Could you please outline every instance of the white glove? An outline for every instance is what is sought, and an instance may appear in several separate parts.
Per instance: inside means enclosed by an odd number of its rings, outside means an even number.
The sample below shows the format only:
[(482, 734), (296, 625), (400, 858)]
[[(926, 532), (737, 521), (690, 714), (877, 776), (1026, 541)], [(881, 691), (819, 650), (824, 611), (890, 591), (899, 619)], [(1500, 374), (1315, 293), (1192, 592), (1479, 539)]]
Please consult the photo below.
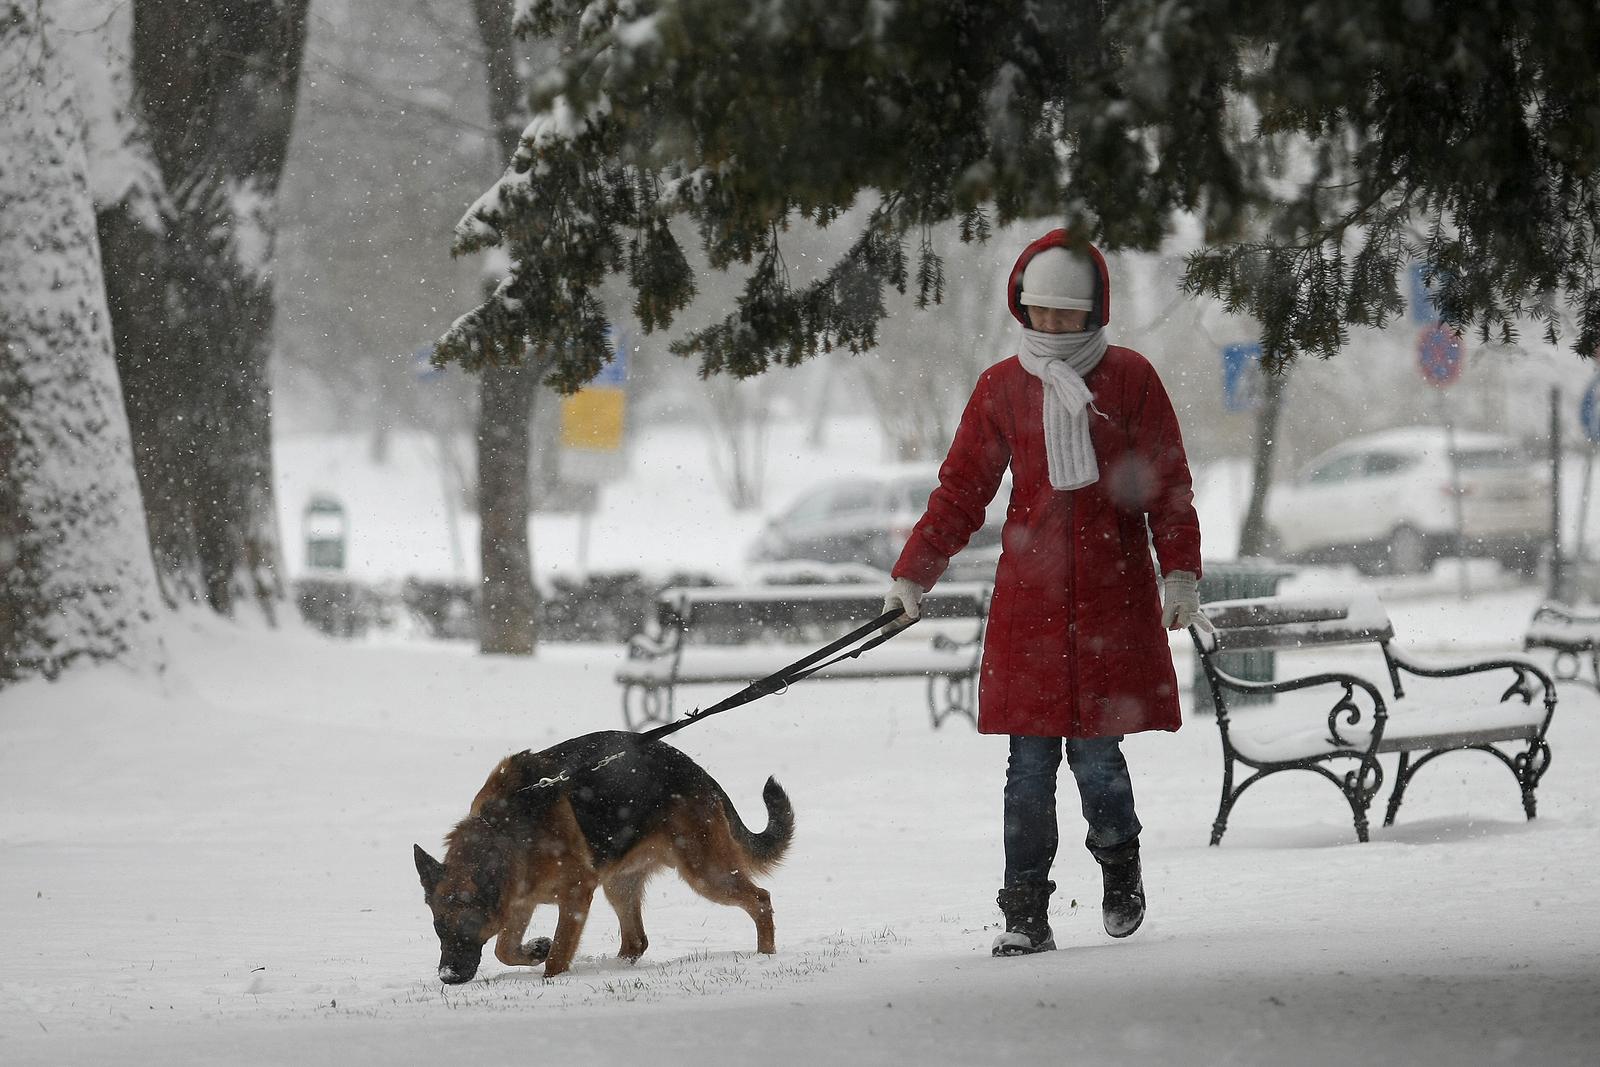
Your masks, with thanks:
[(1173, 571), (1165, 576), (1163, 586), (1163, 607), (1160, 621), (1166, 630), (1175, 630), (1197, 625), (1204, 631), (1214, 632), (1214, 627), (1200, 610), (1197, 587), (1197, 576), (1191, 572)]
[(887, 627), (897, 629), (908, 625), (920, 616), (920, 603), (925, 591), (922, 587), (906, 578), (895, 578), (885, 598), (883, 607), (884, 613), (900, 608), (904, 613), (902, 617), (889, 623)]

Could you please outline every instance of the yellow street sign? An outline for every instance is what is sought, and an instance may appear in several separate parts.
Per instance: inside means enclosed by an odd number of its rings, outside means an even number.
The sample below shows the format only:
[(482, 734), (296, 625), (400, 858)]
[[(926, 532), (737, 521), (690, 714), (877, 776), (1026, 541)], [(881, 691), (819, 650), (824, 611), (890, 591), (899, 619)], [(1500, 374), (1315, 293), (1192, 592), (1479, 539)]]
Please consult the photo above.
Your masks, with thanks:
[(562, 400), (561, 443), (563, 447), (614, 453), (622, 448), (624, 436), (625, 393), (623, 389), (610, 387), (590, 387)]

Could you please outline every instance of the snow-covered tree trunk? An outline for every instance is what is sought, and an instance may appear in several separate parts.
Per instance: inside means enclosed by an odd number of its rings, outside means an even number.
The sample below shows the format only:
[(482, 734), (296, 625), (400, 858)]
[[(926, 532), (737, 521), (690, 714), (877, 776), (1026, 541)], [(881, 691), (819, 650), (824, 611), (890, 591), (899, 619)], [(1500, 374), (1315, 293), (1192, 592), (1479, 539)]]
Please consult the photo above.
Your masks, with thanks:
[[(480, 649), (486, 653), (532, 655), (537, 647), (536, 600), (528, 526), (530, 507), (530, 425), (534, 395), (539, 385), (538, 368), (525, 364), (484, 367), (479, 373), (478, 453), (481, 583), (479, 611)], [(512, 0), (472, 0), (484, 52), (490, 115), (503, 160), (509, 160), (516, 150), (526, 110), (516, 69), (511, 28)]]
[(276, 193), (292, 126), (309, 0), (139, 0), (133, 5), (132, 62), (134, 89), (167, 198), (158, 217), (130, 198), (103, 207), (99, 225), (118, 357), (161, 589), (167, 601), (201, 600), (231, 615), (239, 598), (257, 601), (270, 618), (283, 594), (271, 472), (268, 365), (274, 304), (269, 266), (275, 228)]
[(26, 0), (0, 2), (0, 185), (0, 684), (35, 675), (52, 677), (76, 661), (151, 656), (156, 646), (148, 631), (156, 601), (149, 549), (111, 341), (83, 140), (83, 123), (43, 5)]

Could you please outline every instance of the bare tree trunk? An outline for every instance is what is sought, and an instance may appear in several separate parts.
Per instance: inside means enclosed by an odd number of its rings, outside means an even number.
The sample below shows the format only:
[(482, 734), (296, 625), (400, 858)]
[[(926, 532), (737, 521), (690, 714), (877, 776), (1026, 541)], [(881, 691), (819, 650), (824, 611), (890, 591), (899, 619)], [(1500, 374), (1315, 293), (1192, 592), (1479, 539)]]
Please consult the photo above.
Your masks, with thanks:
[[(530, 506), (530, 425), (532, 405), (540, 374), (537, 367), (526, 365), (485, 368), (480, 374), (478, 428), (478, 495), (482, 581), (479, 616), (480, 648), (485, 653), (532, 655), (537, 646), (536, 618), (537, 604), (528, 534)], [(518, 144), (525, 112), (513, 49), (511, 0), (472, 0), (484, 49), (490, 113), (504, 161), (509, 161)]]
[(268, 369), (274, 304), (269, 265), (276, 224), (276, 193), (292, 127), (309, 0), (138, 0), (134, 8), (133, 69), (136, 94), (167, 195), (164, 216), (157, 224), (123, 204), (103, 210), (100, 222), (113, 327), (140, 480), (144, 490), (158, 580), (166, 601), (202, 600), (220, 613), (232, 614), (239, 599), (256, 602), (270, 618), (283, 595), (272, 481)]
[(705, 425), (711, 466), (724, 497), (734, 510), (742, 512), (757, 509), (764, 498), (767, 443), (771, 424), (766, 397), (769, 384), (764, 380), (740, 380), (718, 375), (704, 382), (707, 405)]
[(0, 128), (5, 131), (5, 152), (0, 155), (0, 685), (33, 675), (52, 677), (78, 660), (98, 661), (158, 650), (147, 629), (157, 603), (147, 538), (110, 337), (79, 114), (66, 70), (56, 54), (56, 29), (42, 7), (31, 0), (0, 0)]
[(1286, 368), (1275, 372), (1264, 372), (1262, 378), (1263, 401), (1258, 411), (1253, 447), (1251, 492), (1241, 532), (1238, 554), (1242, 557), (1261, 556), (1268, 550), (1267, 528), (1265, 509), (1271, 479), (1277, 432), (1288, 374)]
[(532, 655), (537, 646), (536, 595), (532, 580), (528, 525), (530, 502), (528, 472), (529, 436), (529, 412), (538, 380), (528, 367), (486, 367), (481, 371), (480, 408), (478, 435), (478, 496), (482, 577), (479, 616), (480, 649), (487, 654)]

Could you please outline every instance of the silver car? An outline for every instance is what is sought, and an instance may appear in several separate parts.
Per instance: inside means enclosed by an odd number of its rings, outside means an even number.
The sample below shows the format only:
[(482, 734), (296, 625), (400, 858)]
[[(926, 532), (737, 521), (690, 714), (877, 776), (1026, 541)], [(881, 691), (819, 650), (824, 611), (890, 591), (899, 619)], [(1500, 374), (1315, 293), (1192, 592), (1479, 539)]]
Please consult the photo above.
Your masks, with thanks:
[(1316, 457), (1290, 482), (1274, 485), (1267, 504), (1270, 553), (1283, 560), (1350, 561), (1367, 573), (1412, 574), (1427, 570), (1434, 561), (1457, 551), (1457, 509), (1461, 554), (1494, 558), (1528, 575), (1536, 570), (1549, 537), (1550, 481), (1544, 466), (1528, 458), (1515, 440), (1498, 435), (1457, 431), (1454, 436), (1454, 472), (1444, 428), (1420, 427), (1387, 431), (1352, 439)]
[[(788, 507), (769, 520), (747, 554), (751, 562), (809, 561), (832, 564), (864, 564), (887, 572), (895, 563), (916, 521), (922, 516), (937, 479), (938, 465), (920, 464), (827, 480), (801, 493)], [(985, 525), (974, 534), (967, 549), (953, 559), (947, 579), (992, 581), (1010, 488), (1008, 475), (989, 507)]]

